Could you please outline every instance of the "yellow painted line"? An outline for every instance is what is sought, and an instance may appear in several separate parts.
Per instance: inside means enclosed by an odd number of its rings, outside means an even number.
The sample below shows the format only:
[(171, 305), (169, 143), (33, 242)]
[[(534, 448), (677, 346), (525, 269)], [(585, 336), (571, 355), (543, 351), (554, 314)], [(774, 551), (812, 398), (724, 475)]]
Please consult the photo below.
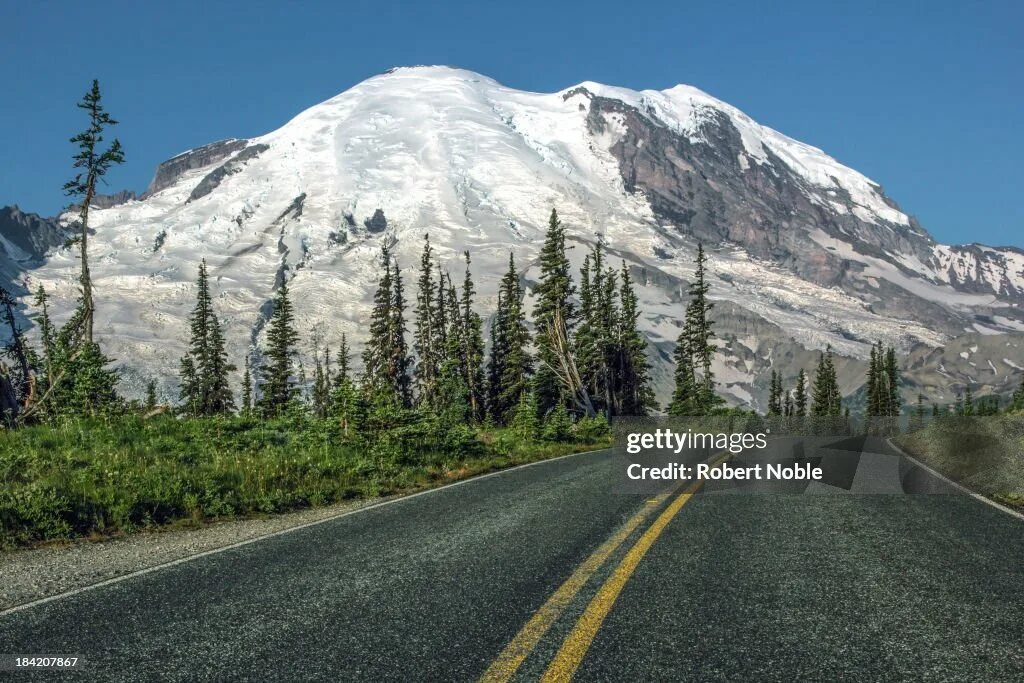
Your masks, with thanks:
[[(698, 481), (691, 485), (670, 504), (636, 542), (598, 591), (566, 639), (541, 679), (543, 683), (567, 682), (571, 680), (591, 645), (597, 633), (635, 569), (668, 524), (701, 486), (702, 482)], [(717, 457), (711, 464), (716, 465), (727, 458), (728, 454)]]
[(649, 515), (672, 494), (666, 493), (648, 500), (643, 508), (631, 517), (618, 531), (591, 554), (534, 614), (483, 675), (481, 681), (489, 683), (505, 682), (511, 679), (522, 663), (580, 590), (609, 557)]

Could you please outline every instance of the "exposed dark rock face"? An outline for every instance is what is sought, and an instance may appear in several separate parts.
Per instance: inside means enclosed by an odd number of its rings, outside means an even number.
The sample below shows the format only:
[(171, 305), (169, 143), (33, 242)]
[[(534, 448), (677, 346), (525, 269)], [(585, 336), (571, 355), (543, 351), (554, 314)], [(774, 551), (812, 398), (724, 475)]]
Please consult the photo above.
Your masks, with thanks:
[(364, 220), (364, 227), (371, 233), (379, 233), (386, 230), (388, 223), (383, 211), (378, 208), (371, 217)]
[(137, 198), (135, 192), (127, 190), (123, 190), (117, 193), (106, 195), (96, 195), (93, 200), (92, 204), (93, 208), (106, 209), (126, 203)]
[(13, 245), (33, 259), (41, 259), (49, 250), (63, 245), (70, 235), (58, 222), (56, 218), (45, 218), (33, 213), (22, 212), (17, 206), (0, 207), (0, 234)]
[(140, 198), (144, 199), (170, 186), (183, 174), (188, 171), (208, 166), (222, 160), (245, 147), (249, 141), (242, 139), (229, 139), (212, 143), (186, 152), (164, 162), (159, 165), (155, 175), (149, 186)]
[(196, 200), (209, 194), (227, 177), (241, 171), (249, 160), (256, 158), (261, 153), (270, 147), (264, 144), (256, 144), (244, 149), (231, 159), (215, 169), (204, 177), (191, 193), (186, 203)]
[[(893, 255), (934, 263), (934, 241), (912, 218), (907, 226), (879, 219), (874, 222), (859, 219), (854, 210), (859, 208), (844, 189), (814, 186), (766, 148), (767, 161), (761, 164), (747, 156), (741, 135), (726, 113), (713, 109), (705, 113), (697, 142), (630, 105), (577, 88), (564, 97), (582, 94), (590, 99), (587, 125), (593, 135), (606, 132), (610, 115), (622, 121), (624, 130), (610, 150), (618, 162), (626, 191), (643, 194), (662, 225), (713, 247), (720, 245), (741, 245), (752, 257), (778, 265), (815, 284), (839, 288), (869, 302), (875, 311), (889, 316), (913, 319), (950, 333), (963, 332), (963, 320), (944, 307), (885, 281), (867, 283), (863, 259), (852, 259), (809, 238), (812, 230), (847, 243), (859, 256), (884, 261), (887, 267), (910, 278), (922, 277)], [(993, 291), (983, 282), (954, 280), (954, 286), (965, 292)], [(966, 246), (971, 258), (1005, 261), (1005, 257)], [(1024, 294), (1007, 286), (1007, 293), (1024, 303)], [(889, 206), (898, 207), (877, 188), (877, 192)]]

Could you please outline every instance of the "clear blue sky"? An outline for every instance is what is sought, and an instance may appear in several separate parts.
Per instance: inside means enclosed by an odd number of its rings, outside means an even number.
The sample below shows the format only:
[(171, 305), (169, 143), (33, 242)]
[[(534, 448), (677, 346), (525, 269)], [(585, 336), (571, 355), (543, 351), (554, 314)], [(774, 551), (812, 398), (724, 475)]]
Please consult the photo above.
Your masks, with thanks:
[(692, 84), (746, 111), (756, 120), (818, 147), (881, 183), (891, 195), (942, 241), (1024, 245), (1024, 94), (1024, 3), (1019, 2), (708, 2), (604, 2), (600, 0), (430, 3), (342, 2), (267, 3), (263, 2), (35, 2), (0, 0), (0, 84), (0, 204), (18, 203), (24, 209), (52, 215), (65, 201), (59, 189), (70, 174), (71, 137), (84, 123), (74, 105), (94, 77), (99, 78), (110, 112), (123, 123), (117, 128), (129, 161), (112, 175), (110, 189), (145, 189), (156, 164), (180, 151), (222, 138), (256, 136), (278, 127), (300, 111), (390, 67), (413, 64), (452, 64), (483, 73), (515, 88), (552, 92), (587, 79), (635, 88), (666, 88), (678, 83)]

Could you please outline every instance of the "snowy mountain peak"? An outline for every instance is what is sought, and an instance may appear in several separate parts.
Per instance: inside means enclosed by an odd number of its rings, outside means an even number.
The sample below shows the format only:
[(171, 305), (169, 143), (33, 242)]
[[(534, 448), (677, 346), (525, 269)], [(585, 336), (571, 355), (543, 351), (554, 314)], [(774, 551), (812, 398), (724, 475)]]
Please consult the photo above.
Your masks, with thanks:
[[(493, 310), (498, 279), (512, 249), (528, 283), (536, 278), (534, 262), (550, 209), (559, 208), (578, 262), (598, 234), (637, 274), (654, 368), (664, 394), (693, 248), (702, 241), (710, 252), (724, 350), (719, 375), (736, 402), (758, 402), (766, 358), (802, 363), (828, 344), (855, 364), (877, 339), (925, 353), (932, 368), (934, 350), (963, 334), (1003, 334), (1024, 330), (1024, 260), (1018, 251), (939, 246), (870, 180), (818, 150), (759, 124), (739, 110), (691, 86), (639, 91), (587, 82), (549, 94), (515, 90), (474, 72), (442, 65), (394, 68), (302, 112), (278, 129), (254, 139), (229, 139), (194, 148), (161, 164), (148, 191), (137, 200), (92, 212), (93, 274), (99, 311), (96, 329), (111, 356), (122, 359), (129, 380), (161, 379), (170, 388), (185, 339), (197, 262), (206, 257), (219, 295), (217, 304), (236, 355), (257, 352), (274, 290), (287, 277), (296, 296), (303, 326), (335, 344), (342, 331), (359, 344), (376, 277), (380, 241), (387, 239), (407, 270), (417, 262), (424, 232), (429, 234), (444, 264), (459, 273), (461, 251), (471, 249), (483, 314)], [(57, 309), (70, 310), (76, 295), (77, 253), (59, 247), (28, 269), (19, 261), (5, 269), (52, 291)]]

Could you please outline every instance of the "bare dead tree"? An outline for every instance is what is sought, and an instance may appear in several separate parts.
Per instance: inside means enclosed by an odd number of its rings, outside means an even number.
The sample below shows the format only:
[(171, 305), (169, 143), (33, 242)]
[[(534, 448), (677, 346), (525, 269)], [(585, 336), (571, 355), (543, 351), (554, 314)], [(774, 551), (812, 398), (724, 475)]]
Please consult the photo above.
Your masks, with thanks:
[(588, 417), (595, 417), (596, 413), (588, 391), (582, 379), (571, 350), (567, 328), (562, 310), (559, 308), (554, 311), (550, 325), (546, 328), (545, 332), (557, 359), (557, 363), (553, 365), (544, 361), (544, 365), (554, 374), (575, 406)]
[(5, 289), (0, 286), (0, 304), (4, 309), (5, 321), (10, 331), (11, 339), (9, 347), (9, 352), (19, 367), (21, 375), (21, 391), (26, 394), (31, 382), (31, 369), (21, 332), (17, 326), (14, 311), (16, 303), (12, 295)]

